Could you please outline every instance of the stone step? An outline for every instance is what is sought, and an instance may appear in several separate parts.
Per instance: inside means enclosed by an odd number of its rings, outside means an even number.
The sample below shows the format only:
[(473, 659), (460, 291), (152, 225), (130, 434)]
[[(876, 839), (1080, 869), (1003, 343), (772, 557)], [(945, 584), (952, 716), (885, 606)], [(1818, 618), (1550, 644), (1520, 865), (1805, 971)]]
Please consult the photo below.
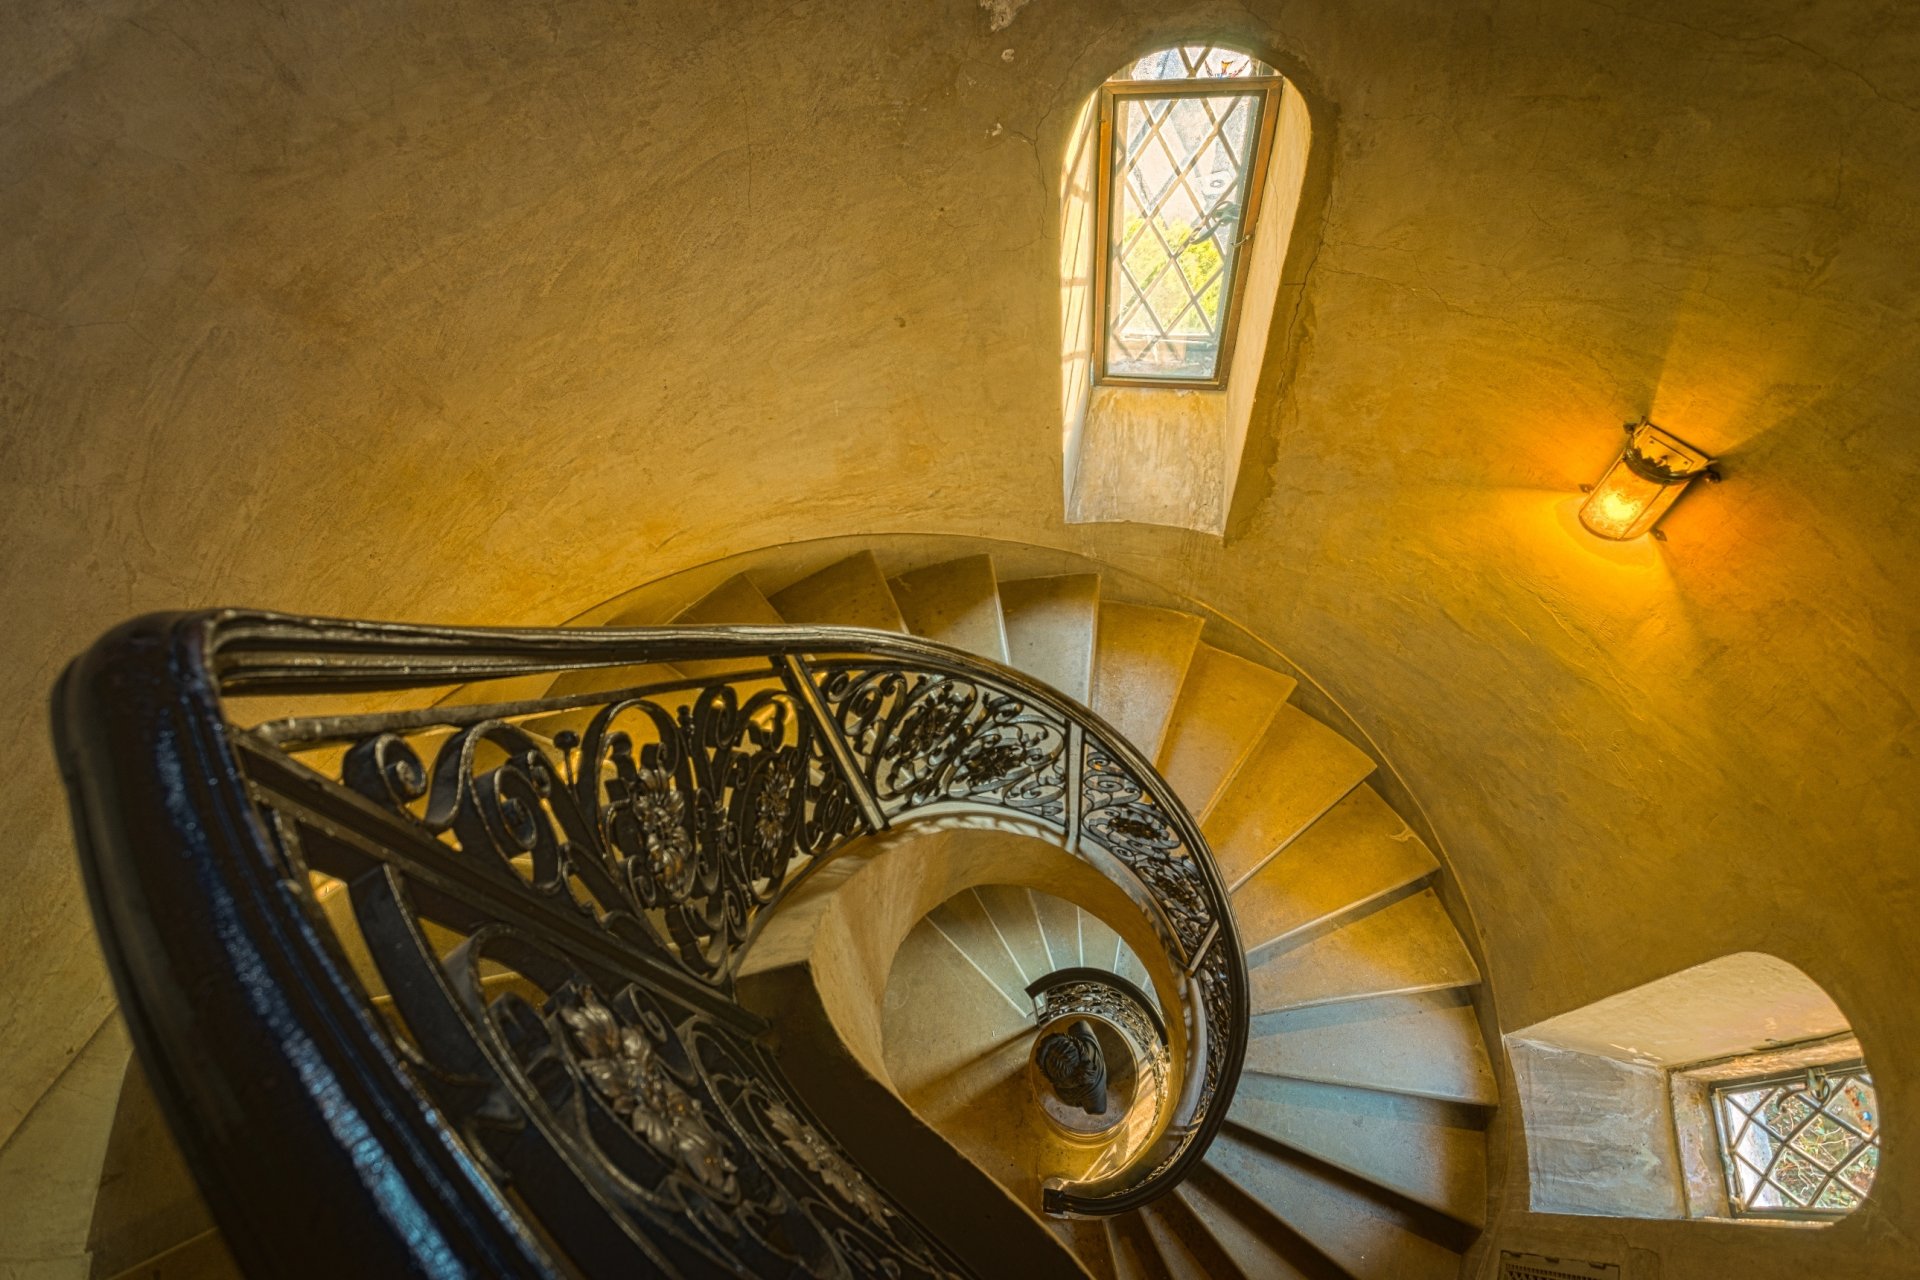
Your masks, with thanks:
[(1368, 784), (1357, 786), (1236, 890), (1232, 899), (1242, 945), (1251, 953), (1357, 913), (1424, 881), (1438, 869), (1437, 859), (1401, 818)]
[(673, 619), (673, 625), (778, 625), (784, 620), (768, 599), (744, 574), (731, 577), (680, 611)]
[(1277, 710), (1259, 742), (1235, 774), (1203, 823), (1203, 831), (1230, 886), (1238, 887), (1367, 777), (1375, 767), (1371, 758), (1331, 728), (1289, 704)]
[(785, 622), (802, 625), (828, 625), (862, 627), (899, 633), (907, 630), (898, 605), (873, 553), (863, 551), (836, 562), (771, 595), (770, 601)]
[(1082, 963), (1088, 967), (1113, 971), (1118, 963), (1122, 944), (1116, 932), (1102, 920), (1083, 908), (1080, 915), (1080, 934), (1082, 941)]
[(882, 1013), (888, 1070), (895, 1088), (910, 1101), (931, 1105), (930, 1092), (962, 1098), (976, 1096), (995, 1082), (981, 1073), (983, 1050), (1023, 1033), (1030, 1025), (1028, 1018), (927, 919), (910, 930), (892, 964)]
[(1145, 993), (1149, 1001), (1156, 1009), (1160, 1008), (1159, 995), (1142, 960), (1123, 940), (1118, 946), (1118, 960), (1114, 970), (1117, 975), (1131, 982)]
[(1200, 642), (1203, 620), (1191, 614), (1146, 606), (1108, 602), (1100, 604), (1091, 707), (1150, 760), (1157, 756), (1187, 671)]
[(949, 644), (1000, 663), (1009, 662), (1009, 643), (993, 561), (988, 555), (977, 555), (911, 570), (891, 580), (889, 585), (906, 627), (912, 634)]
[[(680, 668), (663, 664), (592, 669), (566, 673), (555, 679), (546, 696), (561, 696), (580, 693), (597, 693), (620, 689), (672, 683), (688, 677)], [(584, 737), (590, 724), (606, 704), (601, 703), (537, 716), (524, 721), (520, 727), (550, 742), (564, 730)], [(670, 709), (685, 704), (698, 694), (696, 689), (658, 695), (655, 701)], [(749, 690), (774, 684), (770, 678), (766, 681), (744, 682), (737, 687), (742, 698), (750, 696)], [(687, 666), (709, 668), (713, 671), (739, 668), (739, 663), (695, 663)]]
[(1174, 1196), (1182, 1201), (1228, 1261), (1230, 1268), (1217, 1273), (1229, 1280), (1236, 1276), (1243, 1280), (1343, 1280), (1337, 1268), (1291, 1231), (1273, 1221), (1263, 1208), (1229, 1182), (1203, 1165), (1176, 1189)]
[(1168, 1280), (1151, 1237), (1136, 1212), (1107, 1219), (1109, 1246), (1116, 1276), (1121, 1280)]
[(1170, 1280), (1210, 1280), (1217, 1273), (1189, 1244), (1187, 1233), (1181, 1229), (1183, 1222), (1176, 1212), (1162, 1207), (1167, 1201), (1146, 1205), (1138, 1215), (1157, 1256), (1160, 1272)]
[(1328, 1176), (1326, 1167), (1272, 1146), (1250, 1142), (1230, 1129), (1219, 1134), (1208, 1151), (1207, 1164), (1261, 1204), (1268, 1213), (1301, 1236), (1355, 1280), (1458, 1280), (1460, 1255), (1420, 1233), (1418, 1219), (1366, 1194), (1362, 1186)]
[[(1177, 1192), (1157, 1199), (1146, 1211), (1158, 1224), (1149, 1219), (1158, 1244), (1163, 1234), (1170, 1236), (1177, 1246), (1176, 1252), (1191, 1260), (1192, 1272), (1203, 1280), (1218, 1277), (1233, 1277), (1240, 1274), (1232, 1259), (1200, 1218), (1190, 1200), (1181, 1195)], [(1162, 1252), (1165, 1258), (1168, 1249), (1163, 1245)]]
[(1334, 1084), (1341, 1084), (1490, 1107), (1499, 1099), (1475, 1013), (1464, 991), (1457, 990), (1323, 1006), (1256, 1018), (1252, 1023), (1245, 1063), (1247, 1071)]
[(1451, 1104), (1367, 1090), (1289, 1080), (1254, 1074), (1242, 1078), (1228, 1114), (1234, 1123), (1476, 1228), (1484, 1224), (1486, 1188), (1484, 1112)]
[(1006, 950), (1022, 976), (1021, 988), (1046, 975), (1051, 970), (1051, 962), (1029, 891), (1024, 887), (1000, 885), (981, 885), (973, 890), (990, 917)]
[[(682, 610), (673, 620), (673, 624), (707, 626), (730, 625), (779, 625), (784, 619), (755, 584), (743, 574), (730, 578)], [(689, 677), (707, 677), (738, 669), (743, 664), (735, 661), (685, 661), (675, 664)]]
[(544, 696), (556, 697), (675, 682), (687, 677), (680, 668), (669, 664), (644, 664), (629, 666), (592, 668), (562, 673), (553, 679)]
[(1035, 892), (1033, 896), (1035, 909), (1049, 957), (1050, 970), (1082, 966), (1080, 924), (1080, 908), (1072, 902), (1047, 894)]
[[(162, 1280), (237, 1280), (241, 1273), (227, 1249), (137, 1059), (126, 1060), (123, 1072), (109, 1072), (118, 1087), (118, 1101), (111, 1109), (111, 1127), (103, 1159), (90, 1173), (98, 1181), (85, 1234), (87, 1255), (69, 1269), (46, 1263), (44, 1274), (111, 1277), (153, 1277)], [(49, 1159), (36, 1164), (41, 1175), (56, 1184), (70, 1172)], [(31, 1263), (16, 1272), (0, 1261), (0, 1275), (42, 1275)], [(1, 1254), (19, 1241), (0, 1241)]]
[(1472, 985), (1480, 980), (1478, 969), (1436, 894), (1429, 888), (1287, 950), (1252, 956), (1248, 973), (1253, 1012), (1263, 1014), (1330, 1003)]
[(1031, 1001), (1025, 994), (1026, 979), (1002, 940), (992, 918), (977, 895), (970, 889), (955, 896), (934, 909), (926, 918), (960, 951), (961, 955), (995, 986), (1015, 1010), (1023, 1014), (1031, 1010)]
[(1001, 582), (1000, 592), (1011, 665), (1083, 704), (1090, 703), (1098, 622), (1100, 587), (1098, 574), (1079, 574)]
[(1157, 757), (1156, 766), (1191, 812), (1203, 820), (1215, 800), (1262, 737), (1269, 723), (1296, 686), (1292, 677), (1203, 643), (1193, 657)]
[(1047, 1220), (1050, 1229), (1075, 1255), (1091, 1276), (1098, 1280), (1114, 1280), (1115, 1270), (1106, 1222), (1100, 1219), (1062, 1219), (1055, 1218)]

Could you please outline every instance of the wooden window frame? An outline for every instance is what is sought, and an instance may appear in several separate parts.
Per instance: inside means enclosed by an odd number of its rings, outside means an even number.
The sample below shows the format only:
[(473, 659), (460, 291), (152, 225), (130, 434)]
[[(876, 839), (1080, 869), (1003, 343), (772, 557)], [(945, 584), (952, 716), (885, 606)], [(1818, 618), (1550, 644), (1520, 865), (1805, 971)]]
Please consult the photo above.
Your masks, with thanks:
[[(1096, 219), (1099, 260), (1094, 276), (1093, 309), (1097, 331), (1098, 358), (1094, 363), (1093, 380), (1096, 385), (1214, 390), (1226, 387), (1234, 349), (1247, 272), (1245, 268), (1260, 211), (1285, 80), (1281, 75), (1109, 82), (1100, 89), (1098, 128), (1099, 165), (1096, 186)], [(1122, 159), (1115, 149), (1113, 135), (1114, 102), (1119, 98), (1250, 96), (1256, 99), (1255, 145), (1246, 170), (1246, 206), (1227, 281), (1214, 376), (1210, 378), (1145, 377), (1108, 372), (1111, 323), (1107, 308), (1110, 291), (1109, 280), (1117, 250), (1112, 227), (1113, 188)]]

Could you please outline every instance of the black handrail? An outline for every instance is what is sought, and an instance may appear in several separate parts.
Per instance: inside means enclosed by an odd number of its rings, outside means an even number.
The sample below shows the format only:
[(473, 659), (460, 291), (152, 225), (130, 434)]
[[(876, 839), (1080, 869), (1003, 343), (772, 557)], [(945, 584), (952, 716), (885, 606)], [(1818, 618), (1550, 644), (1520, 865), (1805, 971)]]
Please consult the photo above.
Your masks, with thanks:
[[(1193, 821), (1144, 758), (1085, 708), (1007, 668), (924, 640), (850, 628), (756, 627), (541, 631), (405, 626), (223, 611), (147, 617), (112, 632), (69, 668), (55, 694), (54, 723), (96, 920), (138, 1048), (237, 1255), (260, 1266), (331, 1259), (369, 1273), (557, 1275), (553, 1251), (675, 1273), (781, 1272), (945, 1274), (960, 1265), (823, 1135), (767, 1056), (757, 1021), (732, 1001), (733, 973), (759, 922), (800, 879), (853, 839), (905, 818), (978, 808), (1012, 815), (1055, 837), (1131, 888), (1194, 989), (1183, 1107), (1153, 1156), (1096, 1185), (1049, 1191), (1052, 1212), (1119, 1213), (1172, 1188), (1199, 1157), (1222, 1119), (1245, 1050), (1246, 980), (1224, 884)], [(240, 728), (232, 697), (422, 690), (516, 676), (692, 661), (739, 665), (724, 674), (593, 693), (289, 719)], [(311, 885), (316, 871), (345, 885), (357, 938), (336, 934)], [(347, 953), (363, 945), (387, 995), (370, 999)]]
[(1164, 1048), (1168, 1040), (1164, 1019), (1146, 992), (1130, 980), (1109, 970), (1091, 966), (1068, 966), (1050, 972), (1028, 984), (1023, 991), (1036, 1005), (1036, 1020), (1044, 1024), (1047, 1019), (1070, 1015), (1059, 1012), (1065, 1005), (1053, 999), (1054, 993), (1066, 989), (1087, 986), (1109, 989), (1138, 1012), (1138, 1020)]

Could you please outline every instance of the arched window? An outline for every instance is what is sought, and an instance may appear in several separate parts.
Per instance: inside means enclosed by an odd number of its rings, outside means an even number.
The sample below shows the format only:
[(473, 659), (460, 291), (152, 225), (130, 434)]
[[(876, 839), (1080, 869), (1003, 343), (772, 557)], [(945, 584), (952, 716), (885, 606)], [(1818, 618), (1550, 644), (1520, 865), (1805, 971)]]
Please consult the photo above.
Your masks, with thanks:
[(1100, 93), (1099, 241), (1104, 245), (1096, 292), (1102, 324), (1096, 381), (1115, 384), (1217, 386), (1225, 382), (1245, 278), (1243, 249), (1258, 219), (1264, 176), (1284, 82), (1267, 65), (1251, 57), (1204, 45), (1165, 50), (1140, 59), (1110, 79)]
[(1293, 85), (1252, 55), (1214, 45), (1185, 45), (1151, 53), (1118, 70), (1085, 104), (1069, 146), (1063, 177), (1061, 243), (1064, 495), (1067, 522), (1124, 521), (1172, 525), (1223, 535), (1266, 354), (1304, 183), (1311, 131), (1304, 99)]
[(1871, 1193), (1881, 1154), (1880, 1111), (1872, 1076), (1846, 1016), (1823, 988), (1791, 963), (1765, 953), (1743, 952), (1716, 959), (1563, 1013), (1504, 1036), (1516, 1080), (1528, 1152), (1530, 1208), (1537, 1213), (1778, 1223), (1831, 1223), (1859, 1208)]

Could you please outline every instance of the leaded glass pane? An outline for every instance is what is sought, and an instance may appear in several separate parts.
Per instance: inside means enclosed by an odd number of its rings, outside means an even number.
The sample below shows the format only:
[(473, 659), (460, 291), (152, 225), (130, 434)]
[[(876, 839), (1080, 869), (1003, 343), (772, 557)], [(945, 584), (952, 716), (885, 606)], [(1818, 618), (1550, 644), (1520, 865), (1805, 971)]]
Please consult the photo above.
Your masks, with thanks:
[(1871, 1146), (1863, 1150), (1842, 1170), (1841, 1178), (1856, 1191), (1863, 1194), (1869, 1190), (1877, 1170), (1879, 1151), (1878, 1146)]
[(1111, 376), (1206, 381), (1216, 377), (1240, 244), (1252, 154), (1259, 134), (1262, 91), (1228, 91), (1217, 94), (1158, 97), (1122, 95), (1113, 100), (1112, 133), (1114, 145), (1107, 310), (1106, 372)]
[(1188, 45), (1158, 51), (1141, 58), (1111, 79), (1118, 81), (1236, 78), (1252, 76), (1269, 76), (1275, 74), (1271, 67), (1249, 55), (1208, 45)]
[(1840, 1215), (1856, 1208), (1871, 1186), (1879, 1155), (1878, 1110), (1871, 1077), (1859, 1064), (1846, 1067), (1818, 1068), (1798, 1076), (1770, 1080), (1731, 1082), (1713, 1090), (1726, 1158), (1729, 1195), (1736, 1213), (1800, 1216)]

